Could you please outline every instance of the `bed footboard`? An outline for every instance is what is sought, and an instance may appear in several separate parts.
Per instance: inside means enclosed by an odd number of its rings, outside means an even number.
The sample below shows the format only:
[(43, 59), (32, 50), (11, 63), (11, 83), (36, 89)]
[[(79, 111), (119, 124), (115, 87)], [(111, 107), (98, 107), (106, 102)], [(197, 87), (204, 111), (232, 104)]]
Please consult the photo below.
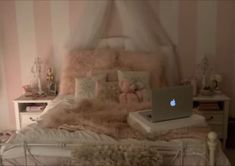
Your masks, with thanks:
[(207, 141), (209, 152), (209, 166), (215, 166), (215, 157), (216, 149), (218, 141), (218, 138), (216, 133), (214, 132), (209, 132), (208, 135), (208, 143)]
[[(206, 163), (210, 166), (215, 166), (215, 156), (218, 142), (218, 138), (216, 133), (214, 132), (209, 132), (208, 134), (208, 138), (207, 142), (209, 155), (209, 163)], [(57, 144), (59, 143), (53, 144), (31, 144), (23, 143), (25, 144), (20, 144), (17, 146), (23, 146), (25, 151), (25, 154), (29, 153), (30, 155), (30, 151), (28, 152), (27, 153), (28, 147), (29, 146), (40, 146), (57, 147), (67, 148), (70, 147), (81, 146), (81, 144)], [(164, 153), (167, 149), (167, 151), (171, 150), (175, 150), (177, 151), (179, 150), (179, 146), (173, 145), (171, 146), (168, 142), (167, 145), (157, 144), (155, 145), (160, 148), (158, 149), (163, 149)], [(1, 153), (0, 155), (0, 166), (1, 164)], [(24, 159), (26, 160), (25, 162), (27, 163), (27, 157)], [(184, 165), (182, 161), (181, 160), (181, 165)], [(182, 148), (181, 150), (180, 148), (181, 152), (183, 152)], [(174, 152), (173, 154), (175, 154)]]

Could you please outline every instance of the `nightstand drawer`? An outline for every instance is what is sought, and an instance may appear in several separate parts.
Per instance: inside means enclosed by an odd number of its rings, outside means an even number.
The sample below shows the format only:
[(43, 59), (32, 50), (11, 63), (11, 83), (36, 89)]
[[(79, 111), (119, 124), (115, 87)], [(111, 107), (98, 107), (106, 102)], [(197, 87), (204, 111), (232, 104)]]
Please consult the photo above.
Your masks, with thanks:
[(223, 113), (203, 113), (202, 111), (201, 116), (202, 114), (205, 118), (208, 124), (223, 124), (224, 122), (223, 123), (224, 115)]
[(23, 128), (30, 124), (35, 123), (37, 118), (38, 118), (41, 113), (20, 113), (20, 116), (21, 128)]

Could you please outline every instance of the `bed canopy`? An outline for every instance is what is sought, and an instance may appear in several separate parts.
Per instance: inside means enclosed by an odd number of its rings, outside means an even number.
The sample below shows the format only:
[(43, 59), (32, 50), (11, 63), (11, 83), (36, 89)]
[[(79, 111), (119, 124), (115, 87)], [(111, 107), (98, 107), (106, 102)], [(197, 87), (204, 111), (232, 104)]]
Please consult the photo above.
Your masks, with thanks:
[[(173, 45), (170, 39), (160, 24), (158, 19), (149, 5), (145, 0), (132, 1), (128, 0), (103, 0), (99, 1), (95, 0), (91, 0), (87, 1), (83, 1), (85, 7), (78, 25), (74, 32), (72, 34), (69, 43), (69, 49), (94, 49), (98, 47), (107, 47), (107, 43), (111, 47), (122, 47), (128, 50), (142, 51), (151, 52), (156, 52), (160, 49), (166, 52), (167, 66), (168, 66), (166, 70), (167, 75), (169, 84), (175, 84), (178, 79), (177, 67), (176, 66), (175, 55), (173, 52)], [(108, 36), (107, 31), (107, 26), (114, 6), (115, 6), (119, 15), (121, 21), (122, 29), (122, 35), (113, 37)]]

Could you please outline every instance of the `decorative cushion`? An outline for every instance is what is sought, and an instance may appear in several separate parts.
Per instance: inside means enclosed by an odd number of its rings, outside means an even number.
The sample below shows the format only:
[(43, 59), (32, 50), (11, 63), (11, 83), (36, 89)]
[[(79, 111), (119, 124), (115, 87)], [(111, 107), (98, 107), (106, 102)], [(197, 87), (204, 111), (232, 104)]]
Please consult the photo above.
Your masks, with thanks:
[(96, 97), (101, 100), (107, 100), (114, 101), (118, 102), (119, 93), (119, 89), (118, 82), (114, 81), (116, 82), (110, 82), (96, 81)]
[(124, 71), (118, 70), (118, 80), (119, 82), (126, 81), (132, 82), (137, 85), (138, 84), (143, 84), (145, 88), (149, 88), (150, 87), (149, 80), (149, 72), (141, 71)]
[(75, 81), (75, 98), (80, 100), (81, 99), (87, 99), (94, 98), (95, 96), (96, 85), (96, 81), (100, 80), (101, 81), (105, 81), (106, 77), (106, 74), (100, 74), (92, 77), (76, 78)]

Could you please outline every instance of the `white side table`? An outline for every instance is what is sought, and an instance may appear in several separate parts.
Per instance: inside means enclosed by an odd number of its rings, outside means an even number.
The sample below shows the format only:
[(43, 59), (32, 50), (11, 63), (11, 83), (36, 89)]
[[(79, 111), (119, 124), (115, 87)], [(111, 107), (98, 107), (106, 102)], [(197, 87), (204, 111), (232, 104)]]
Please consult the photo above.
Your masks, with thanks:
[[(229, 106), (230, 98), (223, 94), (218, 94), (220, 95), (206, 96), (200, 96), (200, 95), (193, 98), (193, 103), (194, 107), (198, 107), (198, 112), (205, 117), (208, 124), (211, 129), (217, 133), (219, 138), (223, 140), (223, 144), (225, 148), (227, 136), (228, 120), (229, 110)], [(204, 109), (199, 107), (199, 105), (202, 103), (216, 104), (218, 105), (218, 109), (209, 109), (211, 108)]]
[(14, 107), (16, 123), (16, 130), (19, 130), (24, 127), (30, 124), (35, 123), (36, 118), (43, 112), (43, 110), (39, 111), (31, 111), (27, 112), (26, 110), (27, 106), (43, 105), (47, 105), (56, 97), (54, 96), (36, 97), (32, 97), (20, 96), (13, 101), (14, 103)]

